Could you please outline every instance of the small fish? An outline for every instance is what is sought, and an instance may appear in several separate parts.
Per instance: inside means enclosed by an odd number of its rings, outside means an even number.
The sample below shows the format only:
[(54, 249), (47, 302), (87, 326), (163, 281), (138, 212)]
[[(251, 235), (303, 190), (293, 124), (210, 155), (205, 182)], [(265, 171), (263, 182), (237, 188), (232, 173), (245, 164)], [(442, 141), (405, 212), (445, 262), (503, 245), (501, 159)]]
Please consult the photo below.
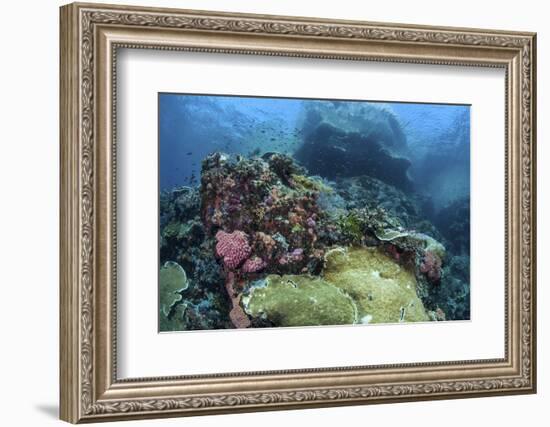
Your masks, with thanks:
[(192, 152), (187, 152), (186, 154), (189, 156), (190, 155), (192, 155)]

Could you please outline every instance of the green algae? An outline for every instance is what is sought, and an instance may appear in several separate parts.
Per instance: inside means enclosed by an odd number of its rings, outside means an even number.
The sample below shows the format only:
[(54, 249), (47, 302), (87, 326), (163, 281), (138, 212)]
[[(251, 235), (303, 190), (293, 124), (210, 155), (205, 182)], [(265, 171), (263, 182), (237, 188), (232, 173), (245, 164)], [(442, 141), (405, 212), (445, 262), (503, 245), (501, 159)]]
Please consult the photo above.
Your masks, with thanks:
[(351, 298), (336, 287), (320, 278), (307, 275), (268, 275), (265, 280), (251, 287), (249, 291), (242, 297), (242, 303), (247, 314), (253, 317), (266, 319), (278, 326), (309, 326), (351, 324), (357, 322), (357, 310)]
[(178, 263), (171, 261), (167, 261), (161, 268), (159, 274), (159, 300), (161, 312), (166, 316), (170, 313), (170, 309), (174, 303), (181, 298), (180, 292), (188, 288), (188, 283), (187, 277), (185, 271)]
[(267, 320), (276, 326), (300, 326), (333, 325), (364, 323), (389, 323), (427, 321), (431, 320), (416, 292), (416, 280), (413, 272), (404, 268), (377, 248), (354, 247), (344, 248), (331, 249), (326, 255), (326, 265), (323, 278), (306, 275), (269, 275), (263, 280), (253, 282), (243, 296), (242, 303), (246, 313), (250, 316)]

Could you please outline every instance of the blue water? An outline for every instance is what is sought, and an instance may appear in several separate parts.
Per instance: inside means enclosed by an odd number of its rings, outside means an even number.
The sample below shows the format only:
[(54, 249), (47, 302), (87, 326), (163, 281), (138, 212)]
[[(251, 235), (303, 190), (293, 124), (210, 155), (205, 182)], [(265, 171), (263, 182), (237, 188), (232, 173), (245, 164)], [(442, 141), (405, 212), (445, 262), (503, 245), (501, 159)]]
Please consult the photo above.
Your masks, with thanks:
[[(470, 106), (463, 105), (342, 101), (172, 94), (159, 94), (159, 132), (160, 190), (168, 190), (175, 187), (199, 185), (201, 162), (208, 154), (218, 151), (249, 156), (275, 151), (293, 155), (299, 148), (310, 131), (312, 111), (320, 112), (323, 118), (343, 131), (365, 133), (377, 131), (383, 143), (392, 154), (406, 158), (410, 161), (408, 175), (414, 184), (415, 192), (429, 196), (437, 210), (461, 198), (469, 198), (470, 184)], [(404, 136), (405, 143), (391, 145), (387, 140), (388, 117), (393, 117)]]

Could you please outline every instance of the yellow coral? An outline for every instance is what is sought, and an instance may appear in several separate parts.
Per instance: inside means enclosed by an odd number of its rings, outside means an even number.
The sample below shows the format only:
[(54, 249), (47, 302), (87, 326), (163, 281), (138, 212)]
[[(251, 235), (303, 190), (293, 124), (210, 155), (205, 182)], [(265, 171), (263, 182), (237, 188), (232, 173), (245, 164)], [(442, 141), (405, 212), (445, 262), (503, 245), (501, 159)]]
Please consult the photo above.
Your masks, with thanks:
[(333, 325), (363, 323), (389, 323), (427, 321), (431, 320), (416, 292), (416, 280), (414, 274), (398, 264), (390, 257), (375, 248), (343, 248), (339, 247), (330, 250), (325, 256), (326, 268), (323, 278), (306, 275), (270, 275), (264, 280), (252, 284), (243, 297), (242, 302), (245, 310), (249, 315), (266, 319), (277, 326), (296, 326)]
[(326, 254), (326, 262), (325, 279), (348, 294), (356, 302), (360, 318), (369, 323), (385, 323), (426, 321), (430, 320), (422, 303), (416, 292), (416, 280), (413, 272), (407, 270), (398, 264), (391, 258), (376, 248), (359, 248), (333, 249)]
[(243, 296), (242, 301), (246, 313), (254, 317), (266, 318), (278, 326), (307, 326), (352, 324), (357, 322), (357, 309), (352, 299), (336, 287), (320, 278), (307, 275), (269, 275), (260, 285), (252, 288), (249, 293)]

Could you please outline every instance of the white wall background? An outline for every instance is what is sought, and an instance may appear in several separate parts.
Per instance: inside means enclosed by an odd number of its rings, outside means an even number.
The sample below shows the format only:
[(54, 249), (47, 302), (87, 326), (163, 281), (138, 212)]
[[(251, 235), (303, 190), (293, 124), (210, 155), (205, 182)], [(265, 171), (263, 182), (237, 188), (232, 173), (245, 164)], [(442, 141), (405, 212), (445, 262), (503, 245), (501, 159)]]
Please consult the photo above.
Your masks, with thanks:
[[(0, 417), (3, 425), (47, 426), (61, 424), (57, 419), (58, 384), (58, 84), (58, 6), (63, 3), (56, 0), (9, 2), (2, 4), (0, 86), (0, 219), (0, 323), (1, 327), (0, 376)], [(550, 340), (548, 336), (550, 291), (547, 287), (550, 269), (546, 260), (550, 255), (550, 241), (543, 238), (550, 234), (550, 194), (546, 189), (550, 180), (549, 168), (543, 165), (550, 163), (550, 150), (545, 143), (549, 136), (550, 127), (542, 118), (550, 116), (549, 88), (546, 76), (550, 75), (550, 36), (544, 2), (534, 0), (485, 2), (466, 0), (459, 2), (424, 1), (360, 2), (353, 0), (326, 2), (299, 0), (256, 1), (252, 0), (191, 0), (173, 1), (132, 0), (136, 4), (188, 8), (395, 22), (538, 31), (539, 202), (538, 242), (539, 246), (538, 298), (539, 304), (539, 393), (534, 395), (292, 411), (259, 413), (154, 421), (129, 422), (123, 425), (166, 425), (211, 426), (218, 425), (259, 426), (300, 425), (331, 426), (347, 422), (365, 425), (394, 425), (405, 423), (411, 427), (432, 424), (464, 427), (490, 421), (494, 426), (545, 425), (550, 403), (550, 377), (547, 366), (550, 355)]]

